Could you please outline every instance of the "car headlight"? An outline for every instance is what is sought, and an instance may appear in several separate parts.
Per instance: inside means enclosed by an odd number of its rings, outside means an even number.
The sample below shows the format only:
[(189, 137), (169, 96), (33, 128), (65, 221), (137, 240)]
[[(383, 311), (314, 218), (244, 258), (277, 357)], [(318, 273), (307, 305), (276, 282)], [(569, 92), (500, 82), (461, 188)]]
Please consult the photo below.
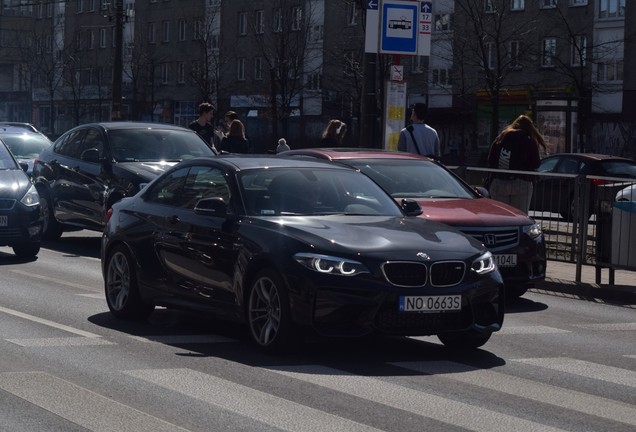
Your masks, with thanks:
[(309, 269), (316, 272), (326, 274), (348, 276), (354, 276), (363, 273), (370, 273), (362, 263), (352, 260), (324, 255), (308, 253), (298, 253), (293, 256), (297, 262)]
[(487, 252), (474, 260), (471, 267), (477, 274), (482, 275), (489, 273), (496, 270), (496, 265), (491, 252)]
[(40, 204), (40, 200), (39, 195), (35, 187), (35, 186), (32, 185), (20, 201), (23, 204), (30, 207), (35, 206)]
[(524, 233), (525, 233), (532, 238), (536, 238), (542, 234), (542, 229), (540, 224), (536, 223), (535, 224), (524, 226), (523, 229)]

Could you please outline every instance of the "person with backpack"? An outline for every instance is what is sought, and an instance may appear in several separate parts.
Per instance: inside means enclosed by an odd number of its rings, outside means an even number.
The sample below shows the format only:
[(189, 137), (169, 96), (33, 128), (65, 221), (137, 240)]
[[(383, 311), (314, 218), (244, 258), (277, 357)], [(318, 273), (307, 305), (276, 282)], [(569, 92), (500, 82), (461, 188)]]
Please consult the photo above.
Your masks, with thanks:
[(441, 159), (440, 140), (437, 132), (432, 126), (425, 124), (426, 109), (426, 105), (422, 103), (415, 103), (411, 111), (411, 125), (401, 130), (398, 141), (398, 150), (418, 154), (429, 157), (438, 161)]

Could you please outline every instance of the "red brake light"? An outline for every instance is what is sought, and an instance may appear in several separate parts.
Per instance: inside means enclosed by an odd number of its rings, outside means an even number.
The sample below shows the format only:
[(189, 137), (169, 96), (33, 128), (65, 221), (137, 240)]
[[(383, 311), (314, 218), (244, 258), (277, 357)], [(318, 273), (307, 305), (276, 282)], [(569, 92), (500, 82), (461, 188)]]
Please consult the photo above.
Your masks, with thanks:
[(106, 213), (105, 216), (105, 224), (107, 224), (112, 216), (113, 211), (112, 208), (109, 208)]
[(598, 179), (592, 179), (591, 182), (594, 185), (598, 186), (606, 184), (612, 183), (612, 182), (608, 180)]

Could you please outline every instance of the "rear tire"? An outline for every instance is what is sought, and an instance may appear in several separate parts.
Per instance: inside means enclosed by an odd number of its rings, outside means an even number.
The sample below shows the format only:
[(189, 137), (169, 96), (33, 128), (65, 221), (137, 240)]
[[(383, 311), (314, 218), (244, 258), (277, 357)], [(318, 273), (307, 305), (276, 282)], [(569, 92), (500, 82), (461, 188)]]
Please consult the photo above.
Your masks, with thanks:
[(482, 333), (472, 330), (449, 333), (445, 333), (437, 335), (439, 339), (447, 348), (459, 350), (471, 350), (483, 346), (490, 338), (492, 334), (488, 332)]
[(112, 314), (119, 318), (139, 320), (147, 318), (151, 314), (154, 309), (154, 305), (143, 302), (139, 291), (137, 279), (133, 261), (130, 254), (126, 248), (122, 246), (116, 246), (108, 256), (105, 275), (105, 295), (108, 307)]

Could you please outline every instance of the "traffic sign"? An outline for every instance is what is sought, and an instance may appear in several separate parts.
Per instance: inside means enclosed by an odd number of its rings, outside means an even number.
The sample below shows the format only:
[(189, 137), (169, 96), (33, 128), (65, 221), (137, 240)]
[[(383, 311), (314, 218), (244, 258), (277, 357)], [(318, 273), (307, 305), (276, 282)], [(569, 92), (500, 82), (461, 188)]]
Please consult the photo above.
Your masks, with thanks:
[(421, 56), (430, 56), (432, 20), (432, 1), (423, 1), (420, 3), (419, 26), (418, 31), (417, 54)]
[(413, 55), (417, 54), (418, 28), (419, 12), (418, 7), (420, 2), (414, 1), (404, 1), (393, 0), (382, 2), (380, 33), (380, 53), (389, 54), (402, 54)]
[(377, 54), (378, 52), (378, 42), (379, 12), (379, 4), (380, 0), (366, 0), (366, 19), (365, 42), (365, 52)]

